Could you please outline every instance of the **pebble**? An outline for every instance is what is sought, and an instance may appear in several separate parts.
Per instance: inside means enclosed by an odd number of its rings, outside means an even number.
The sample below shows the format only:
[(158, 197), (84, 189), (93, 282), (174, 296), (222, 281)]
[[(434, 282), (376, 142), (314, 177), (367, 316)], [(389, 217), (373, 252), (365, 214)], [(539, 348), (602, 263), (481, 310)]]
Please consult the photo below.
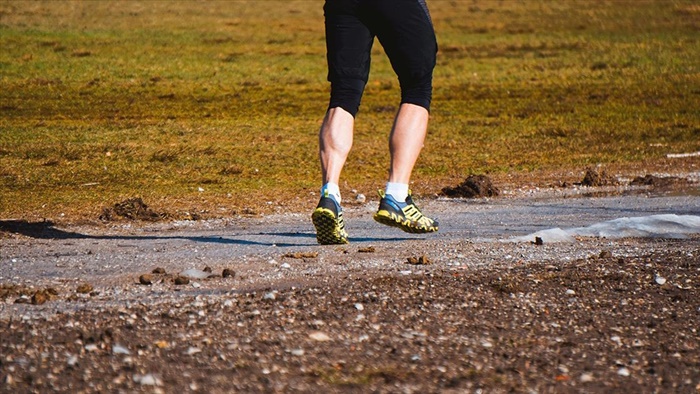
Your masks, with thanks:
[(116, 344), (112, 347), (112, 353), (116, 355), (118, 354), (129, 355), (130, 355), (130, 351), (126, 348), (120, 345)]
[(666, 282), (667, 281), (666, 278), (660, 276), (656, 276), (655, 281), (658, 285), (664, 285)]
[(363, 304), (359, 303), (357, 303), (354, 305), (357, 310), (362, 311), (364, 310), (364, 308)]
[(78, 359), (78, 357), (74, 355), (72, 355), (68, 358), (67, 362), (68, 366), (73, 367), (76, 365), (77, 365)]
[(202, 350), (198, 348), (194, 347), (189, 347), (185, 354), (190, 356), (201, 352)]
[(630, 376), (630, 372), (628, 368), (624, 367), (621, 367), (617, 372), (618, 375), (626, 377)]
[(87, 283), (83, 283), (77, 287), (76, 292), (82, 294), (86, 294), (91, 292), (94, 290), (93, 286)]
[(328, 335), (322, 332), (318, 331), (311, 333), (309, 336), (310, 339), (321, 342), (326, 341), (330, 341), (331, 339)]
[(227, 278), (229, 277), (234, 278), (236, 274), (234, 270), (226, 268), (226, 269), (223, 270), (222, 275), (223, 278)]
[(360, 203), (364, 203), (366, 201), (366, 197), (365, 195), (360, 193), (361, 194), (357, 194), (356, 198), (356, 202)]
[(193, 279), (203, 279), (208, 278), (210, 274), (207, 272), (202, 270), (196, 269), (187, 269), (189, 270), (182, 271), (179, 276), (186, 277)]
[(292, 349), (290, 353), (295, 356), (303, 356), (304, 354), (304, 350), (302, 349)]
[(152, 276), (149, 274), (144, 274), (139, 277), (139, 283), (143, 285), (151, 285), (152, 283)]
[(287, 269), (291, 268), (291, 265), (287, 263), (284, 263), (279, 267)]
[(153, 275), (154, 274), (164, 274), (166, 273), (165, 269), (161, 267), (158, 267), (152, 270)]
[(42, 291), (39, 291), (35, 292), (31, 299), (31, 303), (34, 305), (41, 305), (48, 301), (48, 297), (46, 293)]
[(189, 278), (181, 276), (177, 276), (174, 281), (175, 285), (184, 285), (189, 284), (190, 281)]
[(90, 352), (98, 349), (97, 345), (93, 344), (89, 344), (84, 347), (86, 351)]
[(276, 298), (275, 292), (267, 292), (263, 297), (264, 300), (275, 300)]
[(192, 287), (195, 288), (201, 288), (201, 284), (197, 282), (192, 282)]
[(149, 374), (143, 375), (134, 375), (133, 380), (137, 383), (141, 384), (143, 386), (160, 386), (162, 385), (162, 381), (156, 376), (150, 373)]
[(594, 379), (593, 374), (589, 373), (583, 373), (580, 378), (580, 381), (583, 383), (592, 382)]
[(567, 295), (572, 295), (576, 294), (574, 290), (570, 289), (567, 289), (566, 292)]

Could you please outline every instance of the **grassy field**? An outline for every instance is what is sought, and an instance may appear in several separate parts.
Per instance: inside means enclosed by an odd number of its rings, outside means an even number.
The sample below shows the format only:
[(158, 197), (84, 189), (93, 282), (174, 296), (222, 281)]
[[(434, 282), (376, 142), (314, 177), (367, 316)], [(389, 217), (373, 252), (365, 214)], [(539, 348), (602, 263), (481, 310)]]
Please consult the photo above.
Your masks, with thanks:
[[(0, 1), (0, 218), (85, 220), (97, 218), (103, 208), (130, 197), (140, 196), (152, 207), (179, 217), (194, 210), (206, 217), (286, 209), (309, 210), (315, 206), (320, 179), (317, 157), (317, 131), (327, 103), (322, 1), (244, 1)], [(414, 174), (414, 189), (424, 196), (460, 182), (471, 173), (486, 173), (498, 177), (575, 170), (598, 164), (631, 168), (641, 165), (668, 165), (665, 154), (700, 151), (700, 8), (695, 1), (594, 1), (429, 0), (440, 48), (429, 137)], [(398, 101), (398, 84), (377, 43), (369, 82), (357, 122), (355, 145), (344, 172), (342, 190), (354, 189), (369, 195), (384, 184), (388, 162), (387, 136)]]

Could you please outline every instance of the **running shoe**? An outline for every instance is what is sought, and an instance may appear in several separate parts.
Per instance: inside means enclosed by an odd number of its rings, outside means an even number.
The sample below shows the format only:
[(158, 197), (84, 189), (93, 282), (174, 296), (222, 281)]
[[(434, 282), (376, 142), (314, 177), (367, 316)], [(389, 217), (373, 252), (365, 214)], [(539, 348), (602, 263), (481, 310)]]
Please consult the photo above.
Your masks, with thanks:
[(346, 231), (343, 218), (342, 209), (335, 199), (326, 192), (321, 198), (317, 207), (312, 214), (312, 221), (316, 229), (316, 235), (318, 243), (322, 245), (345, 244), (349, 243), (348, 239), (348, 235)]
[(404, 203), (398, 202), (390, 195), (386, 195), (383, 190), (379, 190), (379, 194), (381, 198), (378, 211), (373, 218), (378, 222), (393, 227), (397, 227), (406, 232), (411, 233), (422, 233), (437, 232), (439, 225), (437, 221), (428, 217), (423, 215), (412, 199), (410, 192)]

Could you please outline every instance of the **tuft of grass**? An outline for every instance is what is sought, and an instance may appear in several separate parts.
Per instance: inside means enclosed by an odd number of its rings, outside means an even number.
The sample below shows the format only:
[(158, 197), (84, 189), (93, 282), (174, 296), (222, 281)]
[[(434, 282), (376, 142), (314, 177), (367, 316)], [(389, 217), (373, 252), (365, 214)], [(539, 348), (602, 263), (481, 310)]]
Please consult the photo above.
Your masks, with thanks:
[[(246, 1), (220, 3), (139, 1), (61, 2), (0, 2), (0, 162), (0, 218), (39, 218), (96, 219), (104, 207), (137, 196), (159, 211), (186, 212), (194, 207), (220, 215), (281, 210), (307, 210), (314, 206), (320, 179), (317, 157), (317, 131), (327, 104), (325, 49), (321, 3), (304, 1)], [(429, 136), (414, 173), (414, 190), (423, 194), (435, 193), (473, 173), (487, 173), (497, 178), (581, 170), (595, 163), (632, 169), (639, 166), (698, 166), (697, 158), (667, 162), (665, 154), (700, 151), (700, 65), (700, 14), (694, 1), (576, 2), (557, 0), (520, 2), (433, 2), (429, 4), (440, 44)], [(356, 126), (355, 144), (342, 178), (344, 190), (356, 189), (369, 195), (385, 181), (388, 164), (387, 136), (398, 104), (399, 86), (379, 43), (375, 44), (372, 71)]]

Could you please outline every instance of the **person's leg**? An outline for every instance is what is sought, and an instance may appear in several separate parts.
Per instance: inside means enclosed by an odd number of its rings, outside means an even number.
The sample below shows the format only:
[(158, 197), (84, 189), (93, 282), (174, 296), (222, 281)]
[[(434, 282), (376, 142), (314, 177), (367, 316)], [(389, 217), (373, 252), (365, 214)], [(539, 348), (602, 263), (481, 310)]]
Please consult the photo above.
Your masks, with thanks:
[(343, 220), (339, 184), (340, 176), (353, 142), (354, 118), (359, 109), (360, 102), (369, 73), (370, 53), (374, 37), (358, 16), (358, 2), (354, 0), (327, 0), (324, 6), (328, 69), (328, 79), (331, 84), (331, 93), (328, 107), (319, 134), (319, 160), (321, 164), (323, 186), (321, 190), (321, 198), (317, 207), (312, 214), (312, 221), (316, 229), (318, 243), (323, 244), (342, 244), (348, 242)]
[(391, 156), (389, 183), (408, 184), (414, 167), (424, 143), (426, 137), (432, 93), (432, 74), (436, 61), (437, 44), (433, 27), (424, 0), (401, 1), (399, 8), (397, 0), (374, 0), (377, 16), (374, 20), (373, 27), (388, 56), (399, 79), (401, 90), (401, 105), (397, 113), (389, 141)]
[(432, 73), (436, 60), (437, 44), (431, 20), (424, 1), (420, 0), (402, 2), (399, 8), (395, 0), (376, 0), (375, 5), (379, 15), (374, 26), (378, 37), (384, 48), (399, 79), (401, 90), (401, 105), (397, 113), (389, 140), (391, 159), (389, 178), (385, 191), (381, 195), (380, 207), (374, 217), (378, 222), (388, 225), (398, 227), (404, 231), (418, 233), (433, 232), (438, 230), (438, 222), (423, 215), (413, 202), (408, 189), (411, 175), (424, 143), (427, 131), (432, 93)]
[[(340, 107), (328, 108), (319, 133), (319, 157), (321, 165), (323, 186), (331, 183), (338, 186), (341, 172), (345, 163), (353, 142), (354, 117), (348, 112)], [(340, 196), (338, 193), (337, 199), (340, 204)]]
[(389, 141), (391, 158), (389, 177), (389, 182), (407, 184), (409, 183), (413, 168), (418, 158), (423, 146), (427, 131), (429, 116), (428, 110), (423, 107), (414, 104), (404, 103), (400, 107), (394, 122)]
[(369, 75), (370, 57), (374, 36), (362, 20), (363, 6), (356, 0), (327, 0), (324, 6), (328, 71), (328, 79), (331, 84), (330, 101), (319, 134), (319, 157), (321, 165), (323, 184), (339, 185), (339, 177), (353, 143), (354, 118), (358, 112), (361, 98)]

